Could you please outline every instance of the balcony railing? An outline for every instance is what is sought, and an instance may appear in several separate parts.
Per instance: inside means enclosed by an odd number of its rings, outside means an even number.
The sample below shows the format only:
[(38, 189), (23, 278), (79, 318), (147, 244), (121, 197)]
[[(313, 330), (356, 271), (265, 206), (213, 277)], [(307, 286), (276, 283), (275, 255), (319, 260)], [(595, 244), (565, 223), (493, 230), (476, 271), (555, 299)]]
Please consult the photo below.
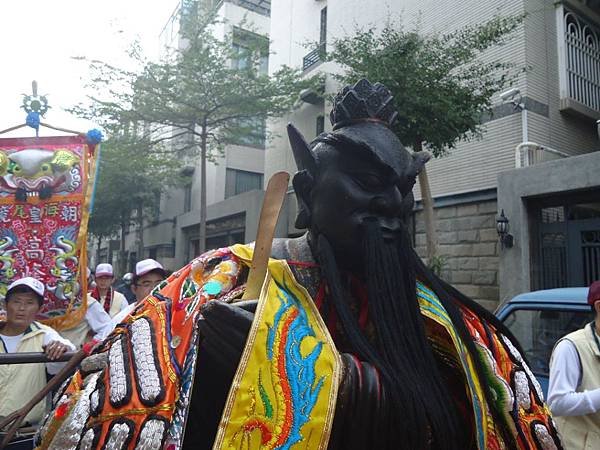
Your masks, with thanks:
[(561, 89), (561, 109), (566, 110), (570, 109), (595, 118), (600, 118), (600, 28), (596, 25), (562, 6), (558, 11), (559, 32), (559, 65)]
[(226, 1), (237, 5), (246, 9), (268, 17), (270, 17), (270, 12), (271, 0), (217, 0), (214, 4), (214, 9), (219, 9), (222, 4)]
[(533, 142), (523, 142), (516, 147), (515, 156), (515, 164), (516, 168), (526, 167), (548, 161), (569, 157), (571, 155)]
[(321, 56), (324, 55), (326, 50), (325, 43), (323, 43), (303, 57), (303, 71), (308, 69), (316, 64), (321, 61)]

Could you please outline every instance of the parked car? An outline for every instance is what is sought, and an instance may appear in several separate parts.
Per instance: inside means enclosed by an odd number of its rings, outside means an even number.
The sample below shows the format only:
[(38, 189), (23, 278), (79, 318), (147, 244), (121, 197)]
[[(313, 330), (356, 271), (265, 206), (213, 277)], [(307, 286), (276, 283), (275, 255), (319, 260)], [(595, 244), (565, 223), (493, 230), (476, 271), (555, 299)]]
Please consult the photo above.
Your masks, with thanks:
[(592, 321), (594, 317), (587, 302), (588, 288), (563, 288), (535, 291), (518, 295), (509, 301), (501, 305), (495, 314), (511, 331), (520, 343), (525, 353), (531, 369), (540, 383), (545, 396), (547, 396), (549, 373), (549, 361), (554, 346), (558, 339)]

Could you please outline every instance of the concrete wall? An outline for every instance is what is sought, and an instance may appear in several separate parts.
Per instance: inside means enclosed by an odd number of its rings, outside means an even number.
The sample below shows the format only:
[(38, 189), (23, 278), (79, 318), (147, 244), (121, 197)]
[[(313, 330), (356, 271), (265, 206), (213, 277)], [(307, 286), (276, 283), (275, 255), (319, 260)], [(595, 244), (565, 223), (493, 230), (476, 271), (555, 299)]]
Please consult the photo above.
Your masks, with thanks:
[[(455, 205), (436, 208), (437, 224), (440, 256), (444, 258), (444, 263), (441, 277), (466, 295), (475, 300), (490, 310), (494, 310), (498, 304), (499, 294), (498, 279), (497, 275), (499, 252), (498, 237), (496, 227), (497, 202), (493, 199), (484, 201), (463, 203)], [(425, 256), (426, 250), (425, 231), (422, 211), (417, 211), (415, 217), (415, 235), (416, 251), (421, 257)]]
[(514, 170), (501, 174), (498, 180), (498, 208), (502, 208), (509, 219), (511, 233), (514, 237), (514, 247), (501, 253), (499, 264), (500, 290), (500, 300), (508, 299), (519, 293), (528, 291), (532, 288), (530, 246), (531, 240), (529, 224), (531, 220), (530, 213), (527, 208), (527, 200), (535, 197), (555, 195), (564, 192), (574, 192), (600, 186), (600, 180), (598, 176), (600, 172), (600, 151), (589, 154), (552, 161), (529, 167)]

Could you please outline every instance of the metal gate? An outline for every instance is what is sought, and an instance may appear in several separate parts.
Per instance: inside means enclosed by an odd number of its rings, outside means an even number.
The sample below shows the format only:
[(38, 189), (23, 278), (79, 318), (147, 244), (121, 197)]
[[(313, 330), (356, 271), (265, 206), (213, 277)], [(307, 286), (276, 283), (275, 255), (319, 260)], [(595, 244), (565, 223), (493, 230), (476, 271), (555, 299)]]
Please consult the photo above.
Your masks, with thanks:
[(588, 286), (593, 281), (600, 280), (600, 203), (587, 203), (541, 208), (539, 219), (539, 289), (545, 289), (576, 286)]

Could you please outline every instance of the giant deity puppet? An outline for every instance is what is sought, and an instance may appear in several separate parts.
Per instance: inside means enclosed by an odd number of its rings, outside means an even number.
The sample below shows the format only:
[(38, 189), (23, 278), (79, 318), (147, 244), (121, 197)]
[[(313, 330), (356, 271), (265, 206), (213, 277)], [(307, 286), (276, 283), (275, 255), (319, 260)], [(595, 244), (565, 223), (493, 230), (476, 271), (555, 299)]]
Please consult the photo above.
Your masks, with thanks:
[(309, 146), (291, 124), (288, 131), (299, 171), (292, 180), (299, 206), (296, 227), (308, 229), (301, 238), (275, 240), (259, 299), (240, 302), (254, 248), (250, 244), (209, 251), (169, 277), (98, 348), (54, 398), (54, 409), (38, 437), (39, 448), (256, 449), (562, 449), (540, 388), (510, 333), (486, 310), (431, 273), (412, 249), (405, 221), (412, 210), (414, 181), (428, 158), (427, 154), (407, 152), (390, 128), (396, 116), (389, 91), (383, 85), (362, 80), (336, 95), (331, 116), (333, 131), (319, 135)]

